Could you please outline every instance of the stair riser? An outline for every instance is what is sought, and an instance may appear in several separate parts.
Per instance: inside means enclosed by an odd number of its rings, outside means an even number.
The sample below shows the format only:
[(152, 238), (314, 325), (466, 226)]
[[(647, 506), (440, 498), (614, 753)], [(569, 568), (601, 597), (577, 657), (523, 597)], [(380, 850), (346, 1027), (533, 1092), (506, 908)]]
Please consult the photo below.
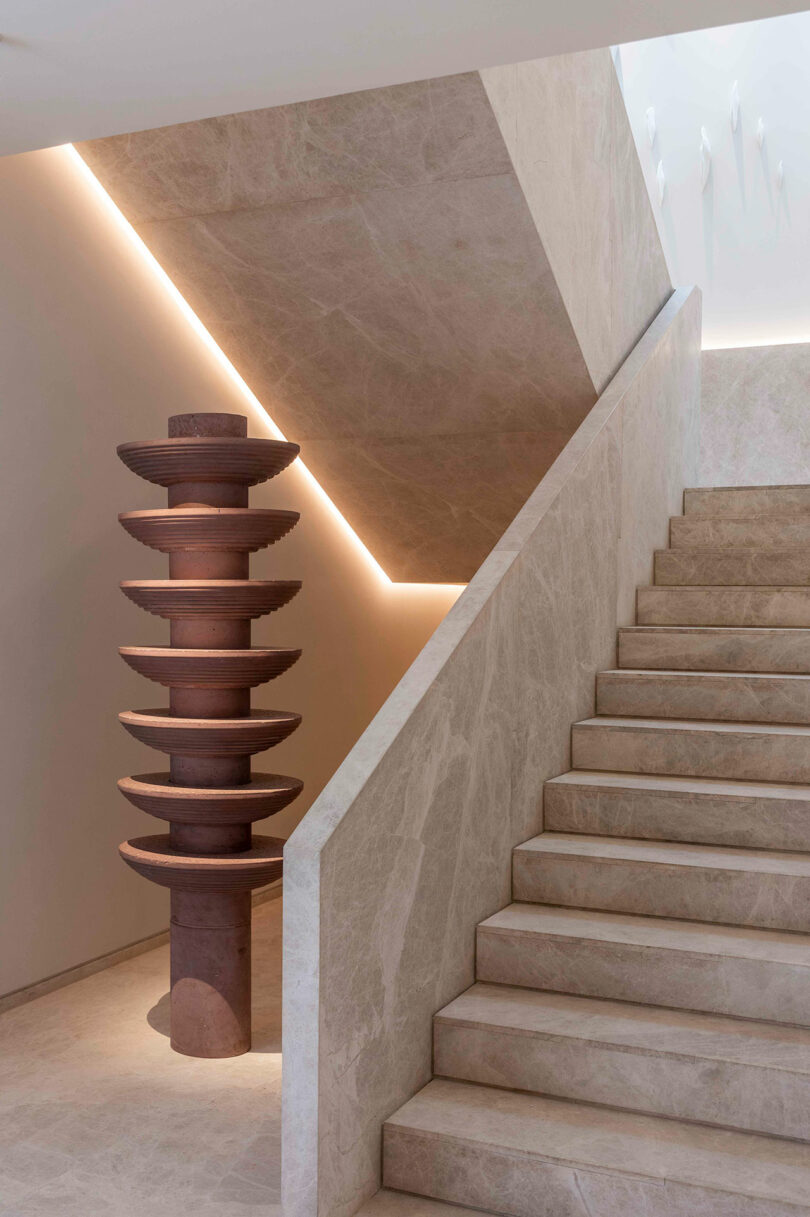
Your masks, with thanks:
[(662, 1006), (810, 1026), (810, 969), (780, 963), (727, 956), (710, 956), (695, 952), (538, 933), (517, 933), (480, 927), (477, 936), (477, 979), (482, 981)]
[(710, 551), (675, 549), (656, 552), (654, 566), (654, 583), (665, 586), (737, 586), (796, 587), (810, 585), (810, 552), (800, 549), (786, 552), (778, 550), (740, 551)]
[(577, 725), (572, 730), (572, 762), (575, 769), (725, 778), (756, 781), (810, 783), (810, 737), (779, 735), (747, 735), (743, 732), (721, 732), (681, 729), (670, 732), (629, 728), (589, 727)]
[(810, 801), (663, 792), (648, 790), (578, 788), (570, 785), (547, 783), (544, 789), (544, 828), (549, 831), (781, 850), (810, 851)]
[(775, 631), (748, 635), (739, 630), (694, 632), (646, 632), (628, 629), (618, 631), (618, 666), (622, 668), (810, 674), (810, 631)]
[(717, 1125), (805, 1140), (810, 1139), (810, 1079), (806, 1075), (712, 1059), (670, 1055), (550, 1034), (520, 1034), (500, 1028), (451, 1025), (437, 1018), (434, 1024), (434, 1074), (456, 1079)]
[(755, 873), (626, 860), (581, 857), (518, 849), (513, 853), (513, 897), (516, 901), (717, 923), (806, 932), (810, 930), (810, 877)]
[(386, 1125), (384, 1132), (384, 1185), (449, 1202), (491, 1210), (508, 1217), (627, 1217), (630, 1213), (655, 1217), (695, 1217), (703, 1213), (718, 1217), (806, 1217), (806, 1208), (676, 1182), (623, 1175), (619, 1163), (615, 1171), (581, 1169), (539, 1157), (463, 1141), (459, 1138), (439, 1137)]
[(639, 587), (637, 594), (637, 624), (642, 625), (685, 625), (726, 627), (810, 628), (810, 588), (702, 587), (656, 587)]
[(697, 515), (740, 519), (801, 514), (810, 512), (810, 485), (715, 488), (701, 488), (687, 489), (684, 493), (684, 514)]
[(693, 516), (675, 517), (670, 522), (670, 545), (673, 549), (688, 548), (758, 548), (810, 546), (810, 513), (806, 518), (795, 517), (748, 519), (698, 518)]
[(660, 674), (626, 674), (600, 673), (597, 678), (597, 714), (620, 717), (667, 718), (693, 720), (810, 724), (810, 678), (744, 675), (671, 676)]

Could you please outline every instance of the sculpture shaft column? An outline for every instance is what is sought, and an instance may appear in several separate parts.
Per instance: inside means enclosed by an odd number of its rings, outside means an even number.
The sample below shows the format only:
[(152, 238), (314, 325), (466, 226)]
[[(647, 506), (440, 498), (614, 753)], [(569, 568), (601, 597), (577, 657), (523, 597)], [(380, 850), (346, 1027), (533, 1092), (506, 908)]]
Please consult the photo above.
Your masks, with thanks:
[(217, 1058), (234, 1056), (248, 1051), (251, 1045), (251, 892), (223, 893), (198, 893), (174, 890), (171, 897), (171, 1045), (177, 1052), (196, 1057)]
[[(171, 993), (171, 1042), (173, 1049), (186, 1055), (209, 1058), (231, 1057), (251, 1049), (251, 892), (193, 892), (174, 890), (171, 896), (170, 949)], [(171, 645), (176, 648), (197, 649), (250, 647), (251, 619), (220, 619), (203, 616), (171, 622)], [(205, 580), (243, 580), (249, 578), (249, 552), (180, 549), (169, 554), (170, 579)], [(245, 717), (250, 711), (250, 689), (171, 688), (170, 713), (188, 719)], [(172, 757), (170, 769), (173, 782), (196, 788), (230, 786), (250, 781), (250, 755), (231, 757)], [(173, 823), (169, 832), (172, 847), (183, 853), (218, 856), (250, 849), (251, 824), (224, 827)], [(169, 488), (169, 507), (190, 505), (212, 508), (248, 507), (248, 488), (225, 483), (208, 482)], [(246, 420), (225, 415), (213, 420), (198, 416), (195, 424), (186, 429), (181, 418), (170, 419), (169, 436), (181, 436), (188, 429), (203, 437), (246, 435)]]

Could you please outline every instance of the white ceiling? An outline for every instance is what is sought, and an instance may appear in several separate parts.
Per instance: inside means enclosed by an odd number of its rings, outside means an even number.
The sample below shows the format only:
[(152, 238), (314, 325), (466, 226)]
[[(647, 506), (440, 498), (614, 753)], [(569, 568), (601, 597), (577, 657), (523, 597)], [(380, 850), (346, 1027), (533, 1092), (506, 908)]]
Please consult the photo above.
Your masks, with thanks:
[(3, 0), (0, 17), (0, 154), (408, 81), (769, 15), (802, 10), (808, 0), (329, 0)]

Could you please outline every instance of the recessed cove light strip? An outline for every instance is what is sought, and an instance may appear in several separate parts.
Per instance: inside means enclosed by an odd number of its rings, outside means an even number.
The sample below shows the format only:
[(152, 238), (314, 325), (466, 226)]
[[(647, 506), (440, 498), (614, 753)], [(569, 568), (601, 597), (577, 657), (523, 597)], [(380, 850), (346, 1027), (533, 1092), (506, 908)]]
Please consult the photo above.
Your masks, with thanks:
[(733, 339), (728, 341), (716, 340), (710, 340), (702, 344), (702, 351), (713, 351), (800, 345), (810, 345), (810, 332), (806, 336), (790, 337), (765, 337), (754, 339)]
[[(123, 235), (136, 250), (196, 335), (238, 390), (262, 426), (268, 430), (273, 438), (283, 440), (287, 438), (255, 395), (109, 194), (72, 144), (61, 145), (62, 151), (96, 201), (116, 224)], [(450, 590), (462, 591), (467, 584), (394, 582), (386, 573), (305, 464), (298, 458), (294, 464), (305, 476), (348, 540), (383, 584), (392, 588), (407, 589), (439, 590), (446, 594)]]

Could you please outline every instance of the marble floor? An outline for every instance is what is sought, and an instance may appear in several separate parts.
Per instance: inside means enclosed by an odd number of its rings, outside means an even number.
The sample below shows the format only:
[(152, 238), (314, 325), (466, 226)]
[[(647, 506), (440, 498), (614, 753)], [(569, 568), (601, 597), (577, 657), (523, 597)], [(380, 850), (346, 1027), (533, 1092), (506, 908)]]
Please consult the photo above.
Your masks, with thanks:
[(177, 1217), (191, 1209), (195, 1217), (278, 1217), (279, 1209), (281, 1048), (281, 899), (275, 898), (254, 909), (254, 1051), (242, 1057), (220, 1061), (195, 1060), (170, 1051), (168, 1036), (168, 947), (162, 946), (0, 1015), (0, 1217)]

